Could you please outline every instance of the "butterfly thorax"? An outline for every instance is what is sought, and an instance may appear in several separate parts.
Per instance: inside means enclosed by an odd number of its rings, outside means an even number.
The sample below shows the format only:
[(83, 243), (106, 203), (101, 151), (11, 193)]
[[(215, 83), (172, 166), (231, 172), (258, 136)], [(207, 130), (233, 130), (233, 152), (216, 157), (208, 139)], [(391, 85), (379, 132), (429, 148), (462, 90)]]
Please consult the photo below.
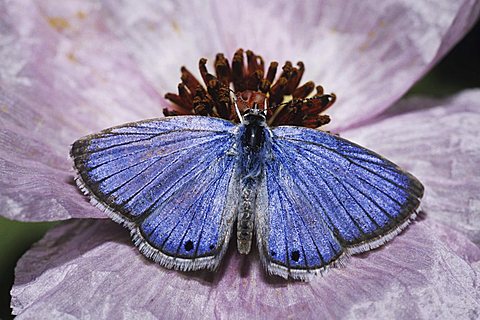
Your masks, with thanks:
[(240, 139), (239, 143), (241, 150), (241, 156), (239, 159), (240, 176), (244, 182), (249, 179), (257, 179), (261, 172), (265, 157), (266, 149), (267, 128), (265, 115), (263, 111), (258, 109), (251, 109), (246, 112), (243, 118), (243, 123), (240, 128)]
[(247, 149), (252, 152), (257, 152), (261, 149), (263, 145), (265, 140), (265, 136), (266, 118), (263, 111), (257, 109), (253, 109), (244, 114), (244, 122), (245, 130), (242, 136), (242, 142)]
[(241, 195), (237, 220), (237, 241), (238, 251), (242, 254), (248, 254), (251, 248), (255, 219), (255, 208), (257, 195), (257, 191), (264, 165), (268, 146), (267, 140), (268, 134), (267, 135), (266, 119), (263, 111), (256, 109), (251, 109), (246, 112), (243, 119), (243, 124), (240, 131), (240, 147), (242, 150), (239, 160), (239, 167), (241, 179)]

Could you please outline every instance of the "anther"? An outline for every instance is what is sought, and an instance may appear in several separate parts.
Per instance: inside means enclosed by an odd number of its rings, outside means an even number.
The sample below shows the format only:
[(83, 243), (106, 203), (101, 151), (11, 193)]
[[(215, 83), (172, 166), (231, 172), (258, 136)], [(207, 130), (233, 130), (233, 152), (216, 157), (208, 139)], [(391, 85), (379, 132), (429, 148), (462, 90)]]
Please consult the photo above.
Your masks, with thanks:
[(190, 72), (186, 67), (182, 67), (181, 70), (181, 77), (182, 83), (184, 83), (189, 90), (191, 92), (195, 92), (199, 87), (201, 88), (202, 87), (200, 83)]
[(202, 57), (199, 61), (199, 70), (202, 78), (204, 82), (204, 83), (208, 83), (208, 78), (207, 76), (208, 72), (206, 67), (207, 59), (203, 58)]
[(244, 50), (240, 49), (235, 52), (232, 63), (232, 79), (235, 91), (240, 92), (245, 90), (244, 75), (244, 68), (243, 51)]
[(215, 63), (214, 63), (216, 75), (218, 79), (222, 82), (223, 85), (228, 87), (230, 82), (231, 82), (231, 71), (228, 60), (224, 57), (224, 55), (220, 53), (216, 55)]
[(297, 63), (298, 68), (294, 68), (292, 71), (292, 75), (287, 86), (286, 91), (289, 94), (293, 94), (296, 89), (298, 86), (303, 76), (305, 70), (303, 62), (302, 63), (301, 61)]
[(273, 61), (273, 62), (270, 63), (267, 73), (266, 79), (269, 83), (273, 83), (273, 81), (275, 77), (277, 70), (278, 66), (278, 62)]
[(303, 85), (295, 89), (295, 90), (292, 95), (295, 100), (295, 98), (300, 99), (304, 99), (308, 96), (314, 91), (315, 87), (315, 86), (314, 82), (310, 81)]

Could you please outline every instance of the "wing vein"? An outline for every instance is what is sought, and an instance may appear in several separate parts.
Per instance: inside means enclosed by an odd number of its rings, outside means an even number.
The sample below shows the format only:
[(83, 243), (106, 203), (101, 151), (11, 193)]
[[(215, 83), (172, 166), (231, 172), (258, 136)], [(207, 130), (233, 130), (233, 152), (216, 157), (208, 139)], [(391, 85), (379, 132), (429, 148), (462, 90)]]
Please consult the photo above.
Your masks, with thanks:
[[(147, 148), (141, 148), (141, 147), (136, 150), (126, 154), (124, 154), (116, 158), (110, 159), (109, 160), (88, 168), (89, 169), (85, 171), (90, 171), (98, 168), (104, 165), (118, 160), (124, 158), (141, 153), (147, 151)], [(169, 144), (169, 147), (171, 147), (180, 142), (180, 143), (185, 141), (186, 140), (194, 141), (200, 138), (205, 138), (205, 136), (200, 136), (202, 137), (186, 137), (182, 140), (177, 140), (175, 141), (171, 144)], [(192, 144), (181, 149), (176, 149), (174, 152), (170, 153), (165, 154), (167, 155), (172, 154), (181, 151), (185, 151), (193, 147), (196, 147), (200, 144), (194, 145)], [(215, 137), (210, 140), (202, 142), (201, 144), (206, 144), (218, 139), (225, 138), (224, 136), (218, 136), (220, 137)]]
[[(132, 141), (124, 142), (117, 144), (89, 151), (89, 154), (92, 154), (111, 149), (116, 147), (123, 146), (134, 143), (148, 141), (161, 136), (179, 132), (199, 132), (212, 133), (206, 130), (189, 130), (185, 129), (183, 130), (174, 130), (166, 132), (162, 132), (146, 138), (139, 139)], [(100, 141), (104, 138), (99, 138), (98, 141)], [(205, 137), (209, 135), (203, 135), (205, 136), (201, 136), (201, 137)], [(120, 133), (117, 135), (119, 136), (122, 134)], [(142, 135), (144, 134), (139, 134)]]
[[(387, 178), (380, 175), (376, 172), (367, 168), (356, 162), (351, 160), (350, 158), (346, 156), (331, 148), (324, 145), (308, 141), (301, 140), (297, 139), (285, 139), (279, 138), (282, 140), (284, 140), (291, 143), (290, 141), (305, 143), (317, 146), (321, 148), (323, 148), (332, 152), (338, 155), (353, 164), (367, 171), (388, 182), (395, 186), (404, 190), (408, 192), (407, 188), (397, 184), (398, 183), (394, 182)], [(313, 155), (317, 156), (319, 155), (306, 148), (302, 147), (301, 144), (292, 144), (296, 149), (300, 148)], [(321, 156), (323, 158), (327, 160), (326, 158)]]
[[(323, 265), (329, 264), (325, 260), (310, 230), (307, 227), (307, 231), (314, 245)], [(298, 189), (302, 194), (304, 199), (307, 199), (309, 205), (312, 210), (312, 212), (316, 211), (314, 206), (310, 199), (310, 198), (295, 180), (293, 180)], [(297, 173), (299, 172), (295, 170), (295, 166), (290, 166), (290, 170), (295, 171), (299, 180), (301, 181), (304, 187), (306, 187), (306, 184), (302, 177)], [(292, 165), (293, 164), (290, 158), (285, 157), (277, 147), (278, 154), (282, 154), (284, 159)], [(325, 209), (318, 199), (317, 200), (320, 206), (324, 213), (331, 222), (330, 218), (327, 213)], [(325, 227), (333, 238), (335, 238), (331, 232), (331, 230), (326, 224)], [(335, 251), (329, 240), (330, 249), (331, 247), (333, 253)], [(305, 227), (306, 226), (305, 222), (302, 217), (301, 219)], [(325, 223), (321, 217), (320, 218), (323, 224)]]
[[(329, 189), (336, 199), (337, 201), (342, 207), (362, 235), (367, 235), (367, 233), (363, 231), (358, 222), (354, 219), (349, 211), (338, 198), (337, 195), (326, 181), (324, 180), (322, 175), (320, 175), (320, 177), (324, 183)], [(345, 187), (341, 181), (336, 177), (334, 173), (332, 173), (327, 167), (327, 169), (323, 171), (327, 172), (333, 179), (335, 179), (340, 186), (347, 192), (349, 196), (362, 210), (373, 223), (377, 224), (376, 222), (366, 211), (350, 193)], [(298, 153), (299, 155), (309, 162), (315, 167), (315, 163), (310, 159), (306, 157), (301, 153)]]
[[(218, 189), (218, 184), (215, 184), (224, 177), (226, 173), (226, 170), (221, 173), (220, 177), (217, 178), (211, 181), (204, 193), (204, 197), (210, 189), (214, 186), (215, 187), (214, 192), (215, 195)], [(195, 211), (192, 218), (190, 220), (182, 237), (182, 239), (178, 247), (177, 248), (177, 255), (180, 250), (181, 244), (182, 244), (195, 217), (198, 212), (199, 211)], [(198, 197), (189, 207), (186, 211), (190, 211), (192, 207), (198, 203), (198, 201), (203, 200), (203, 195), (202, 197)], [(209, 203), (208, 208), (208, 210), (203, 210), (205, 211), (204, 216), (206, 217), (207, 212), (208, 212), (211, 207), (211, 203)], [(205, 219), (203, 219), (202, 224), (202, 229), (203, 231), (203, 227), (205, 220)], [(178, 222), (177, 225), (172, 229), (176, 229), (178, 225)], [(183, 219), (186, 214), (186, 213), (182, 216)], [(200, 232), (200, 236), (201, 238), (201, 234)], [(170, 237), (170, 233), (169, 236), (167, 237)]]
[(155, 159), (155, 161), (142, 170), (130, 179), (112, 191), (112, 193), (116, 191), (144, 172), (151, 167), (156, 164), (161, 160), (173, 155), (186, 151), (190, 149), (194, 149), (211, 142), (217, 139), (213, 139), (206, 142), (201, 143), (188, 148), (178, 149), (172, 152), (163, 154), (149, 158), (125, 168), (113, 173), (112, 174), (101, 179), (95, 182), (100, 183), (120, 173), (151, 160)]
[[(206, 158), (201, 161), (202, 162), (197, 162), (195, 166), (188, 171), (178, 179), (176, 180), (174, 184), (170, 186), (167, 190), (157, 197), (155, 201), (146, 209), (142, 215), (143, 218), (137, 222), (139, 223), (147, 217), (145, 216), (148, 216), (152, 213), (147, 213), (152, 210), (151, 209), (157, 205), (163, 195), (164, 195), (168, 192), (181, 181), (183, 181), (185, 186), (186, 182), (184, 178), (188, 176), (191, 172), (198, 168), (201, 165), (206, 162), (208, 162)], [(178, 189), (177, 191), (172, 193), (167, 199), (163, 201), (159, 204), (164, 203), (170, 199), (180, 191)], [(222, 157), (216, 159), (218, 163), (221, 160), (226, 157), (226, 152)], [(202, 172), (197, 172), (194, 176), (194, 177), (201, 173)], [(192, 178), (187, 181), (190, 181), (194, 178)], [(159, 176), (157, 175), (158, 176), (153, 179), (155, 179)]]

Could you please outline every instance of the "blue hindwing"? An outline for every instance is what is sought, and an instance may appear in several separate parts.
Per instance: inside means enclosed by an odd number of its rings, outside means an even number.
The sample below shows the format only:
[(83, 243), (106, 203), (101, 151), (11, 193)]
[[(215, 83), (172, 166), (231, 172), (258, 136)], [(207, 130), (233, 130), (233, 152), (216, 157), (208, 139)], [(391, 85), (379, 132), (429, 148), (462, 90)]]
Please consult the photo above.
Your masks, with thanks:
[(145, 255), (167, 267), (184, 270), (193, 270), (203, 268), (216, 269), (227, 247), (238, 201), (237, 197), (236, 159), (229, 152), (235, 142), (235, 125), (228, 121), (210, 117), (184, 116), (148, 120), (115, 127), (81, 139), (73, 144), (71, 154), (78, 172), (78, 182), (82, 189), (91, 195), (93, 201), (114, 219), (130, 228), (135, 243)]
[(263, 261), (269, 272), (282, 276), (304, 279), (311, 273), (316, 273), (341, 257), (343, 253), (358, 253), (377, 247), (390, 239), (403, 229), (414, 216), (423, 192), (423, 187), (417, 179), (391, 162), (372, 152), (340, 137), (317, 130), (299, 127), (285, 127), (277, 127), (272, 130), (271, 154), (266, 161), (265, 171), (257, 203), (257, 241)]

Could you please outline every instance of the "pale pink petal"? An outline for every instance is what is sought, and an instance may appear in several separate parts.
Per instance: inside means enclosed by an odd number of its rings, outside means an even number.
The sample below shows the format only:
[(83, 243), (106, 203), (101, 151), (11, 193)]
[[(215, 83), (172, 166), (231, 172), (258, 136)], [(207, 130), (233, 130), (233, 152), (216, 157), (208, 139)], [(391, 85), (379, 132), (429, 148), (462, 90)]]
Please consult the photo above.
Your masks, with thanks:
[[(425, 194), (421, 207), (430, 218), (441, 221), (466, 234), (476, 243), (480, 245), (480, 177), (479, 173), (480, 153), (480, 90), (467, 90), (447, 100), (439, 100), (415, 98), (402, 101), (389, 112), (390, 117), (372, 125), (345, 132), (341, 135), (375, 151), (410, 171), (420, 179), (425, 186)], [(427, 109), (415, 112), (410, 110), (426, 107)]]
[(72, 184), (71, 162), (67, 160), (70, 144), (83, 135), (120, 123), (160, 115), (164, 100), (148, 83), (137, 69), (135, 62), (123, 48), (120, 42), (105, 27), (102, 16), (97, 12), (98, 4), (81, 1), (58, 2), (47, 9), (37, 7), (38, 3), (20, 0), (0, 4), (0, 120), (0, 214), (13, 219), (34, 221), (66, 219), (72, 217), (95, 217), (104, 216), (97, 210), (93, 210)]
[(479, 271), (480, 249), (460, 234), (428, 219), (415, 223), (386, 247), (361, 256), (351, 258), (345, 268), (333, 269), (323, 277), (318, 277), (309, 283), (286, 281), (266, 276), (255, 254), (247, 257), (234, 253), (232, 247), (218, 273), (182, 273), (165, 269), (146, 260), (129, 241), (127, 231), (109, 221), (78, 221), (54, 228), (20, 260), (17, 266), (15, 284), (12, 291), (14, 314), (19, 314), (20, 318), (81, 318), (114, 319), (132, 318), (149, 319), (161, 318), (172, 319), (226, 318), (259, 319), (290, 318), (307, 319), (330, 318), (466, 318), (474, 316), (480, 309)]
[(106, 217), (102, 212), (91, 205), (79, 192), (74, 182), (70, 162), (67, 158), (68, 151), (67, 147), (64, 155), (55, 154), (52, 149), (44, 141), (36, 139), (23, 133), (0, 129), (0, 215), (11, 219), (27, 221), (51, 221), (67, 219), (73, 217)]
[(213, 60), (217, 52), (225, 52), (230, 59), (236, 48), (251, 49), (264, 57), (267, 62), (273, 59), (282, 63), (286, 60), (303, 60), (306, 65), (305, 79), (324, 85), (327, 92), (334, 91), (338, 97), (335, 107), (329, 112), (333, 118), (332, 128), (345, 128), (372, 117), (389, 106), (402, 95), (465, 34), (475, 21), (480, 11), (480, 2), (471, 0), (453, 1), (418, 1), (412, 0), (392, 1), (351, 1), (347, 2), (329, 1), (273, 1), (260, 3), (256, 1), (176, 1), (168, 2), (151, 0), (139, 2), (108, 0), (103, 3), (110, 27), (125, 44), (149, 79), (159, 84), (163, 90), (175, 91), (179, 64), (185, 65), (191, 70), (196, 70), (199, 56)]
[[(159, 115), (164, 103), (163, 97), (143, 78), (129, 52), (124, 49), (122, 43), (106, 27), (103, 15), (98, 10), (98, 4), (90, 2), (78, 1), (55, 2), (48, 6), (44, 3), (33, 3), (29, 1), (21, 0), (8, 3), (1, 12), (3, 38), (1, 50), (2, 57), (9, 58), (2, 67), (2, 87), (8, 89), (9, 99), (23, 101), (28, 110), (14, 111), (12, 118), (23, 120), (23, 127), (28, 127), (37, 123), (36, 130), (53, 138), (55, 143), (71, 143), (78, 135), (90, 133), (112, 125)], [(31, 119), (32, 110), (37, 111), (43, 119)]]

